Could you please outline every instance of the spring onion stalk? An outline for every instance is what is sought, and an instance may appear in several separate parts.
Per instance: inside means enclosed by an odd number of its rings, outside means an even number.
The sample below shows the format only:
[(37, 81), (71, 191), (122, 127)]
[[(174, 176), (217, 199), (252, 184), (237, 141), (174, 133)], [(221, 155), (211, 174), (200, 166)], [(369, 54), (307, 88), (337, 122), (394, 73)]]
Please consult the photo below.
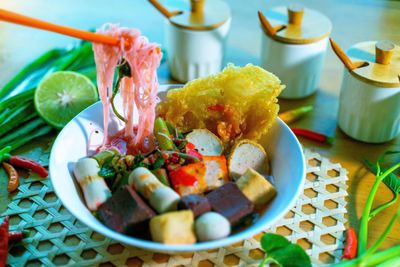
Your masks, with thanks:
[(16, 112), (19, 109), (23, 106), (29, 105), (28, 101), (30, 101), (30, 99), (26, 99), (18, 102), (13, 105), (11, 105), (6, 109), (2, 112), (0, 112), (0, 125)]
[(56, 58), (57, 58), (65, 54), (66, 50), (64, 49), (52, 49), (45, 53), (34, 61), (29, 64), (20, 71), (7, 83), (0, 90), (0, 100), (7, 94), (12, 90), (16, 88), (22, 81), (27, 79), (27, 78), (31, 73), (36, 71), (38, 69), (42, 68), (50, 62)]
[(23, 92), (8, 99), (1, 102), (0, 103), (0, 112), (1, 112), (10, 107), (16, 104), (16, 103), (25, 102), (33, 99), (35, 88), (28, 90)]
[(44, 126), (35, 131), (31, 134), (25, 135), (24, 137), (9, 143), (7, 144), (11, 146), (11, 151), (12, 151), (28, 143), (35, 138), (43, 136), (49, 133), (52, 129), (52, 127), (48, 126)]
[(5, 136), (0, 139), (0, 147), (1, 147), (5, 146), (11, 142), (20, 138), (23, 138), (25, 135), (32, 134), (34, 130), (35, 130), (40, 126), (46, 125), (45, 121), (40, 118), (35, 118), (24, 124), (16, 129), (16, 130)]
[(18, 109), (3, 122), (0, 126), (0, 136), (4, 135), (5, 134), (9, 131), (17, 127), (22, 123), (27, 121), (31, 119), (37, 115), (34, 108), (33, 103), (28, 103)]

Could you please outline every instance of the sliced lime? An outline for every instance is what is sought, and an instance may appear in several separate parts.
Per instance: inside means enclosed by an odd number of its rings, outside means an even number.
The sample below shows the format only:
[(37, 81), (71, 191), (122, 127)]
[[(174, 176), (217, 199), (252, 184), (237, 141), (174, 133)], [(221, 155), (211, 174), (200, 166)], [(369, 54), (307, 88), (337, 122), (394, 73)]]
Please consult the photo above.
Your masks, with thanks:
[(98, 100), (98, 98), (96, 86), (85, 76), (79, 73), (68, 71), (59, 71), (46, 76), (39, 84), (35, 92), (34, 101), (36, 109), (40, 116), (47, 122), (54, 127), (60, 129), (63, 127), (74, 117), (81, 111)]

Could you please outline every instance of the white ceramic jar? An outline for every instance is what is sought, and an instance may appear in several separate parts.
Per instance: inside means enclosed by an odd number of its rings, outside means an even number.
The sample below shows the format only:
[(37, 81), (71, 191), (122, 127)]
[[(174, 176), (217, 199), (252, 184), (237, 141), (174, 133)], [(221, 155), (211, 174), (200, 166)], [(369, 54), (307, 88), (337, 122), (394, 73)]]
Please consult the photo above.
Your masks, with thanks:
[(328, 18), (319, 12), (309, 9), (286, 7), (280, 6), (267, 11), (265, 16), (260, 13), (260, 19), (264, 30), (262, 33), (261, 66), (277, 75), (286, 86), (280, 95), (281, 98), (293, 99), (306, 97), (315, 92), (318, 86), (322, 70), (328, 42), (328, 37), (331, 30), (331, 24)]
[(380, 143), (388, 141), (394, 138), (400, 134), (400, 82), (398, 78), (398, 74), (400, 70), (400, 48), (390, 43), (383, 43), (383, 47), (390, 51), (387, 55), (393, 59), (387, 64), (381, 64), (377, 57), (374, 61), (373, 56), (376, 50), (379, 54), (379, 47), (377, 41), (358, 43), (350, 48), (347, 53), (353, 62), (366, 62), (365, 66), (354, 69), (349, 71), (345, 70), (341, 88), (338, 117), (338, 125), (346, 134), (355, 139), (360, 141), (372, 143)]
[(188, 4), (186, 8), (180, 3), (176, 8), (180, 9), (185, 8), (185, 10), (180, 10), (170, 11), (156, 0), (149, 0), (167, 19), (165, 26), (165, 43), (167, 55), (167, 61), (172, 78), (180, 82), (184, 83), (197, 78), (214, 74), (221, 70), (223, 61), (225, 41), (230, 28), (231, 20), (230, 8), (223, 0), (190, 0), (190, 10)]
[(168, 60), (169, 69), (173, 78), (181, 82), (186, 82), (193, 79), (214, 74), (220, 71), (222, 66), (224, 51), (225, 41), (230, 28), (231, 19), (229, 19), (224, 23), (215, 29), (207, 30), (192, 30), (183, 28), (175, 25), (168, 21), (166, 22), (165, 29), (165, 42)]

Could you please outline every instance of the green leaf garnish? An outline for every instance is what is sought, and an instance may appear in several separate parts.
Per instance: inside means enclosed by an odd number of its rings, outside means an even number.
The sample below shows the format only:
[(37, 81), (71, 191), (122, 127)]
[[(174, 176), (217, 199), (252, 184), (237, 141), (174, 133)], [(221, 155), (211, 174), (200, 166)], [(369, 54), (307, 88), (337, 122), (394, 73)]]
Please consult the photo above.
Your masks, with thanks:
[(312, 266), (311, 261), (309, 257), (303, 249), (297, 244), (293, 244), (283, 236), (271, 233), (267, 233), (262, 237), (261, 241), (261, 245), (267, 255), (260, 265), (260, 267), (268, 262), (272, 262), (280, 266), (285, 267), (307, 267)]

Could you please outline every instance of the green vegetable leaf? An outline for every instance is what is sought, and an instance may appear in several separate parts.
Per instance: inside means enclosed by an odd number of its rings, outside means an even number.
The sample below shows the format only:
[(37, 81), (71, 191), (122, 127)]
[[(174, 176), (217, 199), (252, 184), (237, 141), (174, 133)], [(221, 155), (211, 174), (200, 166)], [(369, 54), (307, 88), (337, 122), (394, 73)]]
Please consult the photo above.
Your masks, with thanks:
[(106, 179), (109, 179), (115, 177), (116, 173), (113, 167), (107, 165), (103, 165), (98, 173), (101, 176)]
[(268, 257), (271, 258), (282, 266), (285, 267), (310, 267), (312, 266), (311, 261), (309, 257), (305, 252), (299, 245), (291, 243), (285, 247), (279, 248), (281, 249), (276, 249), (269, 253), (268, 252)]
[[(400, 194), (400, 179), (396, 174), (392, 173), (391, 172), (383, 181), (383, 183), (396, 194)], [(377, 169), (376, 165), (371, 162), (367, 160), (365, 160), (364, 163), (369, 170), (375, 174), (376, 174)], [(385, 169), (381, 169), (381, 172), (385, 172), (387, 170)]]
[(133, 168), (131, 169), (134, 169), (138, 167), (141, 167), (150, 168), (150, 165), (146, 163), (143, 162), (145, 158), (144, 156), (139, 154), (134, 157)]
[(261, 245), (267, 255), (266, 259), (264, 259), (263, 263), (270, 260), (279, 265), (285, 267), (307, 267), (312, 266), (310, 258), (300, 246), (296, 244), (293, 244), (283, 236), (277, 234), (267, 233), (262, 237), (261, 241)]
[(266, 253), (269, 253), (276, 249), (279, 249), (288, 246), (290, 243), (291, 242), (284, 237), (280, 235), (269, 233), (265, 233), (261, 239), (261, 245), (263, 249)]
[(160, 168), (164, 165), (165, 161), (162, 156), (160, 152), (156, 159), (151, 169), (155, 170)]

